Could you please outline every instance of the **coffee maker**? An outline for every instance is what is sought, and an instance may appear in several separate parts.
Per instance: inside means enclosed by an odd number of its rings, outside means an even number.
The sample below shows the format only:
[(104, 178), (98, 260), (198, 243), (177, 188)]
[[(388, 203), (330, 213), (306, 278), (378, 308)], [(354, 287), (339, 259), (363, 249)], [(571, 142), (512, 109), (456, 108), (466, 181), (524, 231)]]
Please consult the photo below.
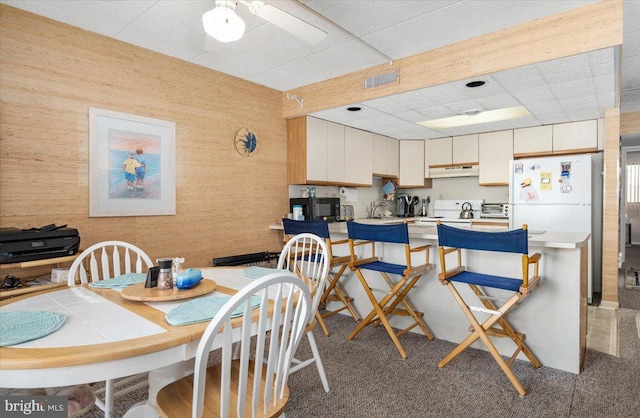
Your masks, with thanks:
[(413, 210), (413, 205), (411, 204), (412, 198), (406, 194), (402, 193), (396, 195), (397, 217), (414, 217)]

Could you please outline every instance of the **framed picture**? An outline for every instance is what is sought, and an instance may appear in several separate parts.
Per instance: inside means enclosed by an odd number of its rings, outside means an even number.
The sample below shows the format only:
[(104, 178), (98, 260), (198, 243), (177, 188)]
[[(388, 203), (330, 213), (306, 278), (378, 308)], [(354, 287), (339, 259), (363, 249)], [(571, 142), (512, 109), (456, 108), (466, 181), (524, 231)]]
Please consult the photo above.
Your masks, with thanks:
[(175, 194), (175, 123), (157, 119), (96, 108), (89, 108), (89, 150), (90, 154), (89, 167), (89, 217), (165, 215), (176, 215)]

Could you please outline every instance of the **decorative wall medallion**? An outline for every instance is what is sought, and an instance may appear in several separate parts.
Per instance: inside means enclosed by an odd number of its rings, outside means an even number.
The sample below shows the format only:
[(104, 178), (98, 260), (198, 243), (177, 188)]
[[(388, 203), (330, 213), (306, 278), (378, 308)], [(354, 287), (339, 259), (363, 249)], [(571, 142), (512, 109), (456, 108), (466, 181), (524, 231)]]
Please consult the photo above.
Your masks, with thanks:
[(252, 129), (248, 128), (241, 128), (237, 133), (235, 139), (235, 143), (236, 149), (240, 155), (247, 157), (251, 156), (257, 151), (258, 143), (258, 139), (256, 133)]

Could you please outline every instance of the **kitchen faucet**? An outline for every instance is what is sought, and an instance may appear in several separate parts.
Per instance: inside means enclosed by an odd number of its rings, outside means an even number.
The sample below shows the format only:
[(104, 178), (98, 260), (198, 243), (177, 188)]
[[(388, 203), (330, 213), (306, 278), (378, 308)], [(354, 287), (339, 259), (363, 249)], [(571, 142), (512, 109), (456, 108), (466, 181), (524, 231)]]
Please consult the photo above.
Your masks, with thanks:
[[(379, 207), (383, 206), (387, 206), (387, 202), (383, 200), (379, 199), (375, 199), (371, 204), (371, 214), (370, 216), (372, 219), (375, 218), (375, 210)], [(381, 218), (382, 216), (383, 215), (379, 215), (378, 218)]]

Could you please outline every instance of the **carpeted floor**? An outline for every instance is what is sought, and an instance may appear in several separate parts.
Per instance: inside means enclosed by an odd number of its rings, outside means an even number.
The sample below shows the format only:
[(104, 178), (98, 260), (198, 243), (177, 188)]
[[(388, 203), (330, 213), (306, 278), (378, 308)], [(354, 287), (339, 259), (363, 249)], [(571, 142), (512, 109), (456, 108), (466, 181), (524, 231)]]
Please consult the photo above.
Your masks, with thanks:
[[(638, 313), (628, 309), (620, 309), (620, 357), (587, 350), (584, 371), (578, 375), (549, 368), (534, 369), (528, 362), (516, 361), (512, 368), (527, 391), (527, 396), (520, 398), (505, 376), (487, 352), (474, 349), (467, 350), (443, 369), (438, 369), (436, 365), (455, 345), (437, 339), (429, 341), (423, 336), (411, 333), (402, 336), (401, 340), (409, 356), (405, 361), (401, 359), (384, 329), (369, 327), (361, 332), (354, 341), (348, 341), (347, 336), (354, 326), (352, 319), (341, 315), (331, 316), (327, 321), (332, 334), (327, 338), (316, 328), (315, 336), (320, 350), (331, 389), (329, 393), (324, 393), (315, 367), (307, 367), (290, 377), (291, 400), (286, 412), (287, 418), (330, 417), (368, 418), (373, 417), (482, 417), (491, 416), (514, 417), (616, 417), (620, 418), (637, 417), (640, 406), (638, 387), (640, 380), (640, 338)], [(119, 399), (114, 416), (119, 417), (133, 404), (145, 398), (145, 391), (140, 391)], [(301, 357), (311, 352), (304, 338), (298, 350)], [(85, 417), (101, 417), (100, 411), (94, 408)]]

